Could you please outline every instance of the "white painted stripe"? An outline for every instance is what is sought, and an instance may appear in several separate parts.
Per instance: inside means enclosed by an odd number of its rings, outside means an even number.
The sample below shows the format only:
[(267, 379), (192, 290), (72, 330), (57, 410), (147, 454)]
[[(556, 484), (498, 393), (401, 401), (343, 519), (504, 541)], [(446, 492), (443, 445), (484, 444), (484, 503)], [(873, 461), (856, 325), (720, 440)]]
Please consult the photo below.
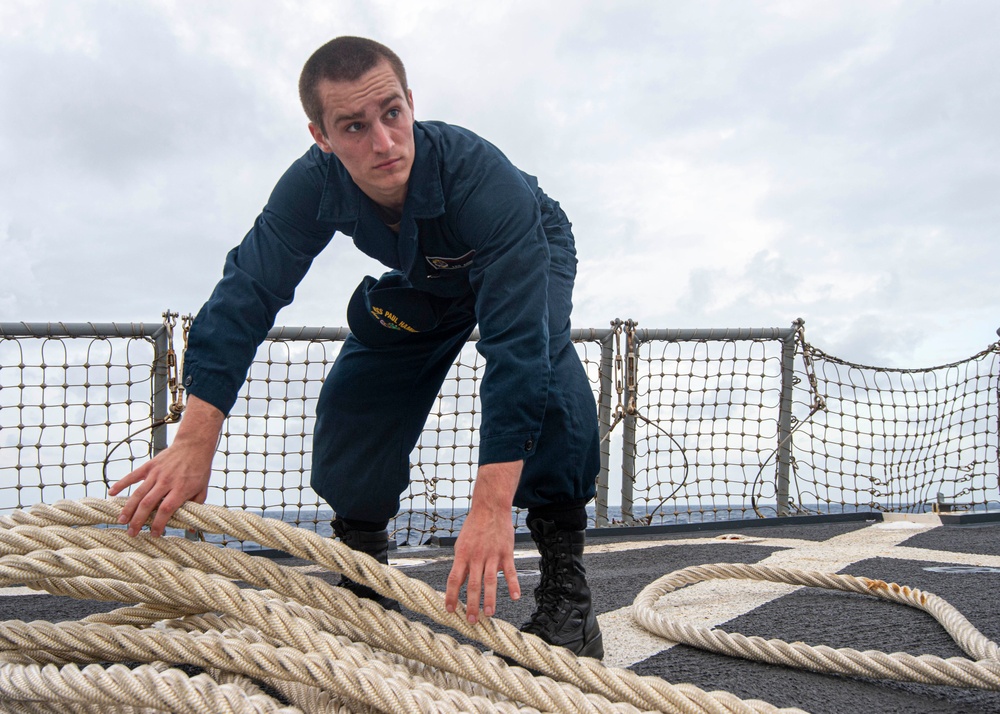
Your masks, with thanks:
[(34, 590), (30, 588), (21, 586), (14, 586), (12, 587), (0, 588), (0, 597), (11, 596), (36, 595), (47, 595), (47, 592)]
[[(874, 524), (821, 542), (795, 541), (796, 545), (773, 553), (758, 564), (830, 572), (837, 572), (856, 562), (879, 557), (910, 559), (912, 552), (928, 552), (912, 548), (898, 548), (898, 544), (917, 534), (937, 526), (929, 523), (891, 522)], [(695, 584), (665, 595), (656, 606), (668, 609), (672, 616), (705, 626), (718, 626), (796, 590), (798, 586), (762, 582), (717, 580)], [(615, 667), (627, 667), (672, 647), (676, 644), (645, 632), (631, 620), (631, 605), (598, 616), (604, 635), (605, 655), (604, 664)], [(960, 561), (966, 563), (967, 554), (935, 552), (931, 560), (942, 562), (959, 562), (955, 556), (966, 556)], [(754, 540), (748, 544), (764, 546), (787, 546), (788, 540), (763, 538)], [(717, 543), (747, 543), (740, 540), (712, 539)], [(691, 542), (671, 541), (661, 544), (683, 546)], [(989, 560), (993, 556), (978, 556)], [(663, 573), (651, 577), (651, 581)]]

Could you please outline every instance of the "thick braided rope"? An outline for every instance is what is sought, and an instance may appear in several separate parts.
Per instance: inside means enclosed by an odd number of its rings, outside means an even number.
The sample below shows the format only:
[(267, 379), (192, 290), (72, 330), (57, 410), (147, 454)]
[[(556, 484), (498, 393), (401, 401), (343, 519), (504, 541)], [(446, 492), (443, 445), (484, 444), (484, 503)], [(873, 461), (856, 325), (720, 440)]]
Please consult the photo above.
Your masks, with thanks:
[[(105, 711), (290, 712), (440, 712), (465, 711), (638, 712), (775, 712), (773, 705), (639, 675), (556, 649), (500, 620), (487, 617), (470, 626), (460, 614), (445, 612), (441, 593), (339, 543), (278, 521), (193, 503), (178, 511), (170, 525), (235, 536), (306, 558), (348, 576), (547, 676), (538, 677), (424, 626), (316, 578), (240, 552), (174, 538), (129, 537), (119, 528), (79, 527), (115, 523), (125, 499), (87, 499), (39, 506), (0, 517), (0, 586), (21, 584), (63, 595), (138, 604), (68, 623), (0, 623), (0, 706), (10, 711)], [(118, 666), (77, 666), (89, 662), (164, 662), (194, 666), (217, 674), (192, 677), (160, 666), (134, 669)], [(289, 707), (252, 685), (253, 680), (281, 693)]]
[[(632, 611), (634, 619), (647, 630), (667, 639), (724, 654), (819, 672), (994, 690), (1000, 689), (1000, 661), (997, 644), (987, 639), (960, 613), (943, 599), (933, 594), (883, 581), (829, 573), (755, 565), (721, 563), (689, 567), (660, 578), (643, 589), (634, 601)], [(683, 586), (712, 579), (745, 579), (833, 589), (873, 596), (923, 610), (935, 618), (963, 650), (976, 660), (956, 657), (945, 659), (930, 655), (915, 656), (905, 653), (862, 652), (848, 648), (838, 649), (728, 633), (721, 630), (683, 623), (670, 617), (663, 608), (654, 607), (661, 597)]]

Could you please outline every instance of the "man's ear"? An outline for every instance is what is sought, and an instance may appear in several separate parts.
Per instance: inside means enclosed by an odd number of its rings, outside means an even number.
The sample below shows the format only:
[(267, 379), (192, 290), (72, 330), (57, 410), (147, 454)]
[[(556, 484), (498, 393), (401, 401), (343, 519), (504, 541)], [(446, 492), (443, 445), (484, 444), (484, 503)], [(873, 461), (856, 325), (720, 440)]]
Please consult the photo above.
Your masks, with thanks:
[(323, 131), (318, 125), (313, 122), (309, 122), (308, 128), (315, 142), (324, 153), (333, 153), (333, 149)]
[(414, 111), (414, 107), (412, 91), (411, 89), (407, 89), (406, 92), (407, 102), (411, 111), (411, 116)]

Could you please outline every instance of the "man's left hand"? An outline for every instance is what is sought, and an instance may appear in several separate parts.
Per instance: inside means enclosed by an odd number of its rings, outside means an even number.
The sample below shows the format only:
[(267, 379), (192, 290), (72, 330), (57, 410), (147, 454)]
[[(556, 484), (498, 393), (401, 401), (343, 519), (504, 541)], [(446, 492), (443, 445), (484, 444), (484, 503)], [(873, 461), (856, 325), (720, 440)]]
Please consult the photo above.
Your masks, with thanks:
[(483, 465), (479, 468), (470, 511), (462, 527), (456, 543), (453, 567), (448, 578), (445, 601), (446, 609), (450, 612), (456, 611), (460, 587), (467, 581), (467, 618), (470, 623), (477, 623), (481, 594), (484, 614), (489, 617), (495, 613), (498, 572), (503, 572), (507, 583), (508, 592), (512, 600), (520, 599), (520, 591), (513, 555), (514, 533), (511, 517), (513, 495), (519, 482), (523, 461)]

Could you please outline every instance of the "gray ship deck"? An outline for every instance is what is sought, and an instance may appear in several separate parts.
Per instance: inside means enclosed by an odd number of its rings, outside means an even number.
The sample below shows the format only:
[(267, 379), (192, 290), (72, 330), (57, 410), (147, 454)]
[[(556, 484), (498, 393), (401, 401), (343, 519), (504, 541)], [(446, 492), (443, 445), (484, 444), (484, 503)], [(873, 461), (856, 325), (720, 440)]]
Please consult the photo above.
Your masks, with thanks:
[[(725, 689), (743, 698), (759, 698), (781, 707), (799, 707), (815, 714), (861, 711), (959, 713), (1000, 711), (1000, 693), (816, 674), (709, 653), (652, 636), (633, 625), (628, 610), (638, 591), (661, 575), (686, 566), (721, 562), (752, 563), (844, 573), (898, 583), (939, 595), (956, 607), (989, 639), (1000, 640), (1000, 616), (992, 598), (1000, 583), (1000, 521), (943, 525), (932, 516), (919, 516), (906, 520), (869, 520), (803, 523), (792, 518), (785, 524), (740, 529), (738, 524), (716, 524), (716, 530), (605, 535), (590, 538), (585, 561), (605, 636), (606, 664), (627, 667), (642, 675), (656, 675), (674, 683), (689, 682), (708, 690)], [(667, 596), (677, 609), (704, 625), (717, 625), (727, 631), (810, 644), (950, 657), (966, 656), (930, 615), (902, 605), (836, 591), (737, 581), (714, 581), (690, 586)], [(73, 620), (117, 604), (76, 601), (17, 588), (0, 589), (0, 620)], [(443, 591), (453, 552), (446, 545), (396, 548), (390, 559), (409, 574)], [(532, 609), (530, 593), (538, 578), (531, 544), (519, 542), (516, 550), (524, 599), (516, 603), (501, 597), (498, 616), (519, 624)], [(283, 557), (281, 564), (300, 566), (319, 576), (314, 566)]]

